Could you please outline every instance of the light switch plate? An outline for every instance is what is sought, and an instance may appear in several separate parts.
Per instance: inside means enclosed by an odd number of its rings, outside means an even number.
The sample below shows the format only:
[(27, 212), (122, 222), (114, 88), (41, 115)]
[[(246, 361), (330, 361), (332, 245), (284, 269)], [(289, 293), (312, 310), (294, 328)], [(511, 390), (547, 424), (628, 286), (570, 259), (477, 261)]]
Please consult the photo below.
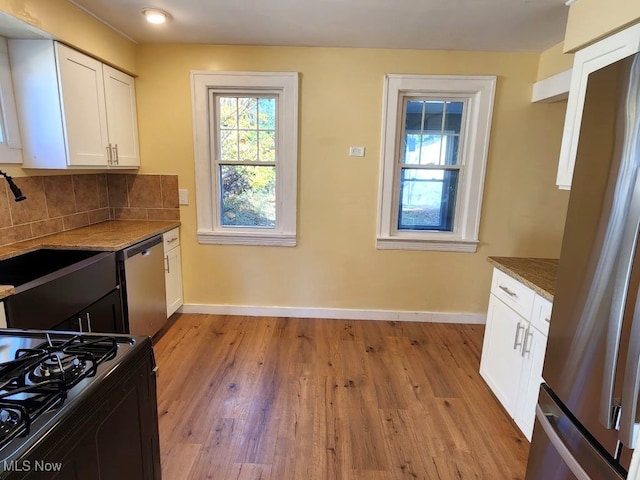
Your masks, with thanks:
[(188, 189), (179, 189), (179, 204), (182, 205), (187, 205), (189, 204), (188, 195)]

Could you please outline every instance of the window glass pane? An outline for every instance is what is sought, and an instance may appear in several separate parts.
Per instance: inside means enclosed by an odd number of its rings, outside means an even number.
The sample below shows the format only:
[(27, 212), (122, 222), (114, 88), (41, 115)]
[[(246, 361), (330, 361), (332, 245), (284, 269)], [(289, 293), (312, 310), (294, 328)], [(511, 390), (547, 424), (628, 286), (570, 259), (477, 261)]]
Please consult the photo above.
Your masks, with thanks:
[(257, 129), (257, 104), (258, 106), (257, 98), (238, 98), (238, 127), (241, 129)]
[(244, 161), (256, 161), (258, 153), (257, 131), (253, 130), (241, 130), (238, 132), (239, 140), (239, 160)]
[(257, 133), (259, 133), (259, 161), (267, 161), (271, 162), (275, 161), (275, 131), (261, 130)]
[(220, 130), (220, 154), (221, 160), (226, 161), (238, 161), (238, 130)]
[(222, 226), (239, 226), (275, 228), (276, 222), (275, 207), (276, 203), (275, 188), (276, 178), (274, 166), (224, 165), (220, 165), (220, 193), (221, 209), (220, 222)]
[(461, 127), (462, 115), (464, 104), (463, 102), (446, 102), (446, 111), (445, 124), (444, 128), (447, 133), (460, 133)]
[(440, 161), (443, 137), (439, 135), (425, 135), (422, 137), (421, 154), (421, 164), (429, 164), (438, 165), (442, 163)]
[(434, 131), (438, 133), (442, 132), (442, 124), (444, 105), (444, 101), (427, 101), (425, 107), (426, 111), (424, 121), (424, 130)]
[(275, 128), (276, 100), (275, 98), (258, 98), (258, 129), (267, 129), (274, 130)]
[(403, 163), (408, 164), (420, 164), (421, 135), (417, 134), (406, 134), (404, 141), (404, 148)]
[(442, 160), (441, 164), (448, 165), (454, 165), (458, 164), (458, 159), (459, 143), (460, 137), (453, 135), (445, 135), (443, 137)]
[(219, 97), (220, 119), (220, 129), (233, 129), (237, 128), (237, 98)]
[(419, 169), (403, 168), (401, 174), (400, 192), (398, 218), (398, 230), (426, 230), (453, 231), (455, 208), (459, 170)]
[(424, 105), (424, 101), (407, 101), (406, 108), (405, 131), (412, 131), (419, 132), (421, 131), (422, 117)]

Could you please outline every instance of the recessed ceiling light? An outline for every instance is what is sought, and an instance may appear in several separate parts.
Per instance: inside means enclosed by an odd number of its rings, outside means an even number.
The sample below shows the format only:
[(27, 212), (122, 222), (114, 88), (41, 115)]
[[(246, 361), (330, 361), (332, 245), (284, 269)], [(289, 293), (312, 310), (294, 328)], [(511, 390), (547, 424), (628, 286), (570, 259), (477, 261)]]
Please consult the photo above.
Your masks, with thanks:
[(145, 8), (141, 12), (149, 23), (157, 24), (161, 24), (166, 22), (169, 16), (168, 13), (162, 10), (153, 8)]

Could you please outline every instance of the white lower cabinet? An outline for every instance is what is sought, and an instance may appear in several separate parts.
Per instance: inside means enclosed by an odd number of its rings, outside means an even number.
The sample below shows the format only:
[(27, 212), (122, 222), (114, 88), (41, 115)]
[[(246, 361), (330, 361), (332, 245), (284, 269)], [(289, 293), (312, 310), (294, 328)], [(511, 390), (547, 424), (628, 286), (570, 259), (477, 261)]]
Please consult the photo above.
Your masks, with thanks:
[(163, 234), (164, 249), (166, 298), (166, 304), (167, 318), (177, 311), (178, 308), (183, 305), (183, 290), (181, 264), (181, 256), (179, 234), (179, 227)]
[(490, 298), (480, 366), (480, 373), (503, 406), (527, 438), (531, 439), (540, 384), (542, 380), (542, 371), (548, 331), (536, 328), (539, 324), (548, 325), (552, 304), (527, 287), (501, 272), (495, 269)]

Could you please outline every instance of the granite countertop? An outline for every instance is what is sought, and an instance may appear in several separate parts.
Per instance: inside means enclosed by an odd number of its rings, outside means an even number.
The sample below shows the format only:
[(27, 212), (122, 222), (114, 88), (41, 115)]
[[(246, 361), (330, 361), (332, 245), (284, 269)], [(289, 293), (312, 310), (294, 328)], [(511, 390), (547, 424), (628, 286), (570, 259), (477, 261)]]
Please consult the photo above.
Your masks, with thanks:
[[(155, 235), (163, 233), (179, 226), (180, 222), (174, 221), (111, 220), (100, 223), (13, 244), (0, 247), (0, 260), (2, 260), (43, 248), (52, 249), (68, 249), (107, 251), (118, 251)], [(0, 299), (13, 294), (13, 286), (0, 285)]]
[(558, 259), (538, 258), (512, 257), (488, 257), (488, 261), (500, 270), (511, 276), (533, 290), (544, 298), (552, 302), (554, 297), (558, 263)]

